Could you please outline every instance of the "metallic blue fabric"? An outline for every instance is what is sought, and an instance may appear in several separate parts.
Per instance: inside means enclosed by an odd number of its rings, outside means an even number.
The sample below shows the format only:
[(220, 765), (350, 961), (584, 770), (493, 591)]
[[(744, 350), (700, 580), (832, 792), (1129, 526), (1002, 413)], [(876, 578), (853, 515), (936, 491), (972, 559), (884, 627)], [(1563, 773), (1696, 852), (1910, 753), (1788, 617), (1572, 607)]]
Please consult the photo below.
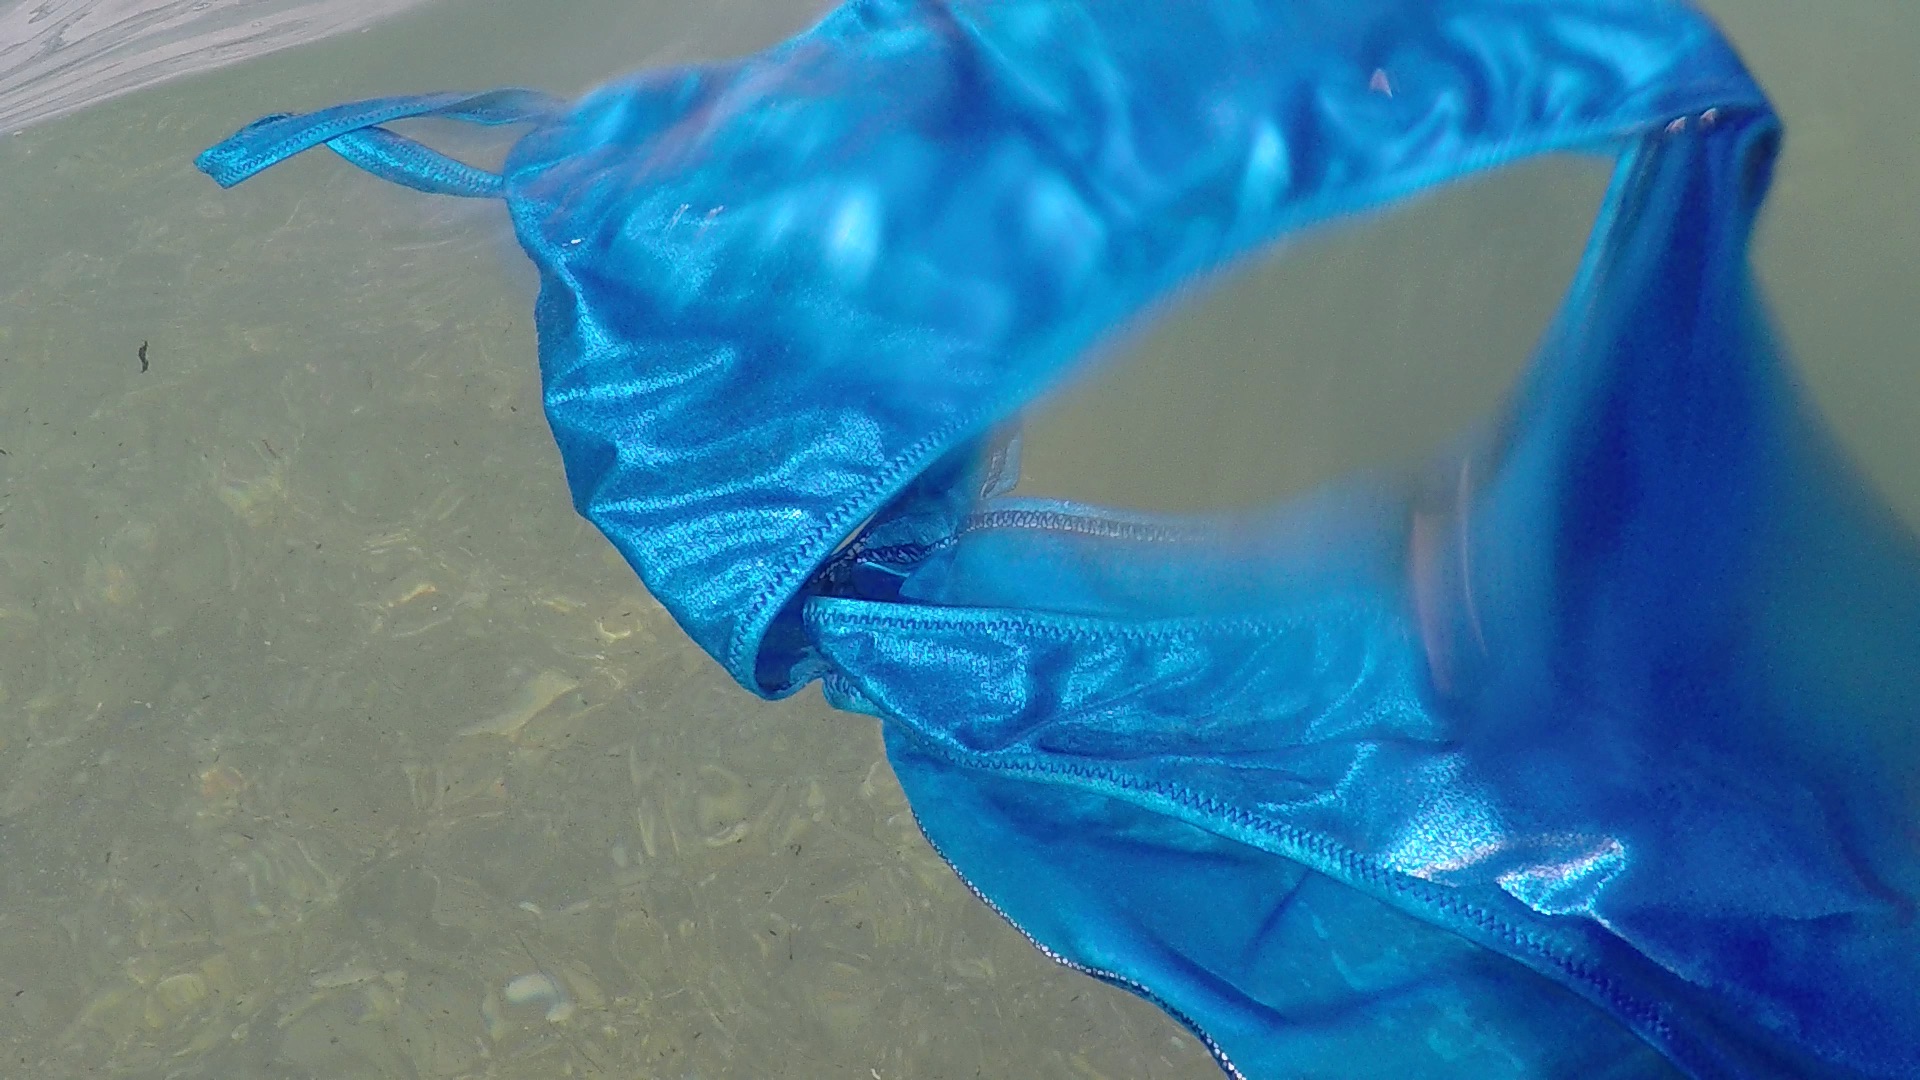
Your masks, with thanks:
[[(796, 39), (741, 62), (641, 74), (564, 107), (526, 91), (388, 100), (254, 124), (200, 159), (227, 186), (315, 144), (422, 191), (503, 196), (543, 282), (537, 310), (547, 410), (576, 500), (692, 636), (750, 690), (773, 697), (822, 679), (831, 701), (882, 718), (890, 757), (927, 836), (977, 892), (1055, 958), (1149, 996), (1200, 1034), (1229, 1072), (1250, 1077), (1896, 1077), (1920, 1075), (1920, 666), (1920, 545), (1851, 473), (1799, 395), (1754, 296), (1745, 257), (1780, 133), (1767, 103), (1724, 40), (1690, 9), (1652, 0), (854, 0)], [(1603, 152), (1619, 163), (1578, 277), (1506, 411), (1433, 461), (1351, 481), (1259, 514), (1173, 520), (1019, 497), (1013, 415), (1080, 365), (1093, 344), (1174, 288), (1278, 237), (1531, 154)], [(497, 177), (447, 159), (377, 125), (420, 114), (532, 126)]]

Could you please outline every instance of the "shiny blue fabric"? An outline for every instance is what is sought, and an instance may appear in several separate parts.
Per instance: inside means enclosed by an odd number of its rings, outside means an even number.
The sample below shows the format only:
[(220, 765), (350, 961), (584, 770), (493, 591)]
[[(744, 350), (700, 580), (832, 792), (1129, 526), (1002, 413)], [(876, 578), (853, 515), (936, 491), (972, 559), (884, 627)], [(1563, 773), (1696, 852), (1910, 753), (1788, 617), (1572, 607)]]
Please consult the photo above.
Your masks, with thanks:
[[(503, 198), (543, 281), (537, 308), (546, 407), (576, 500), (692, 636), (749, 690), (775, 697), (820, 679), (832, 702), (882, 718), (889, 755), (926, 835), (974, 890), (1056, 959), (1150, 997), (1200, 1035), (1230, 1074), (1251, 1077), (1899, 1077), (1920, 1075), (1920, 665), (1920, 544), (1854, 476), (1802, 399), (1754, 294), (1745, 256), (1780, 134), (1770, 107), (1727, 44), (1691, 9), (1650, 0), (854, 0), (790, 42), (743, 61), (639, 74), (565, 107), (529, 91), (391, 99), (257, 122), (200, 159), (224, 186), (312, 145), (420, 190)], [(1176, 520), (1020, 497), (1013, 416), (1084, 363), (1092, 345), (1176, 287), (1290, 233), (1531, 154), (1606, 153), (1619, 163), (1576, 282), (1504, 413), (1433, 459), (1254, 514)], [(379, 125), (411, 115), (531, 125), (497, 176), (452, 161)]]

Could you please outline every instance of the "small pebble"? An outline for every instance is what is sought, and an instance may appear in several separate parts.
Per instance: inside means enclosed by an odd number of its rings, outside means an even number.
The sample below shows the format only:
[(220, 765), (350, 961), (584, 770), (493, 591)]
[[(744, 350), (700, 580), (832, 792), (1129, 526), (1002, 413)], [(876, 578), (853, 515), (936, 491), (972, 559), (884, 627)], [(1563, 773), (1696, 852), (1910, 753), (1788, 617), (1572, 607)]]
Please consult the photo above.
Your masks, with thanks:
[(507, 1002), (514, 1005), (539, 1004), (551, 1004), (561, 999), (561, 991), (553, 979), (541, 972), (516, 976), (508, 981), (503, 992)]

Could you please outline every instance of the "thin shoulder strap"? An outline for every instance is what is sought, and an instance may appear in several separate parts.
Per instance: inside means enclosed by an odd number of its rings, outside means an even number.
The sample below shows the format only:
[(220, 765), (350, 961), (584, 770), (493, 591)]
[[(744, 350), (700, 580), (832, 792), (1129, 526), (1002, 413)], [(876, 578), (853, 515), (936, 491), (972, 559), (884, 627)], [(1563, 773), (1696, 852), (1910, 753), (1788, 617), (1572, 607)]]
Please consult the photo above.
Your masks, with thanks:
[(504, 89), (479, 93), (453, 92), (374, 99), (332, 107), (308, 114), (276, 114), (262, 118), (197, 157), (195, 165), (223, 187), (231, 187), (286, 158), (323, 144), (356, 166), (379, 177), (423, 192), (468, 197), (500, 197), (504, 181), (499, 174), (461, 162), (378, 125), (406, 118), (437, 117), (488, 126), (541, 121), (558, 114), (566, 107), (561, 100), (535, 90)]

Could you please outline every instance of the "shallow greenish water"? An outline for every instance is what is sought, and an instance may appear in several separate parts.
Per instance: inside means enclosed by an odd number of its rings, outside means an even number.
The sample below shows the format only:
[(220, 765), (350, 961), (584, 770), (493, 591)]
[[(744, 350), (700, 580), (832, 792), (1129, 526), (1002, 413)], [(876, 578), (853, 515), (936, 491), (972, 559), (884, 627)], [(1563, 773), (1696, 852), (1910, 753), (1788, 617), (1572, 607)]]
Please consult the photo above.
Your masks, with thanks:
[[(831, 712), (814, 693), (774, 705), (747, 698), (681, 636), (604, 541), (572, 512), (540, 410), (530, 316), (532, 280), (498, 206), (429, 198), (377, 182), (318, 152), (226, 193), (191, 170), (193, 154), (255, 116), (385, 93), (520, 83), (571, 93), (628, 68), (750, 51), (805, 25), (815, 2), (501, 5), (445, 0), (373, 29), (148, 90), (0, 140), (0, 868), (0, 1052), (18, 1076), (1196, 1078), (1218, 1075), (1198, 1043), (1144, 1002), (1051, 965), (968, 894), (918, 836), (868, 720)], [(1355, 467), (1405, 460), (1493, 408), (1564, 288), (1605, 177), (1591, 161), (1533, 164), (1308, 242), (1199, 291), (1116, 345), (1095, 378), (1038, 411), (1027, 466), (1034, 489), (1139, 505), (1185, 507), (1280, 497)], [(1874, 1), (1725, 0), (1713, 5), (1787, 117), (1789, 142), (1758, 250), (1763, 281), (1814, 397), (1890, 500), (1920, 522), (1920, 306), (1911, 302), (1920, 262), (1920, 116), (1893, 106), (1917, 90), (1920, 11)], [(486, 141), (452, 135), (451, 145), (485, 158)]]

